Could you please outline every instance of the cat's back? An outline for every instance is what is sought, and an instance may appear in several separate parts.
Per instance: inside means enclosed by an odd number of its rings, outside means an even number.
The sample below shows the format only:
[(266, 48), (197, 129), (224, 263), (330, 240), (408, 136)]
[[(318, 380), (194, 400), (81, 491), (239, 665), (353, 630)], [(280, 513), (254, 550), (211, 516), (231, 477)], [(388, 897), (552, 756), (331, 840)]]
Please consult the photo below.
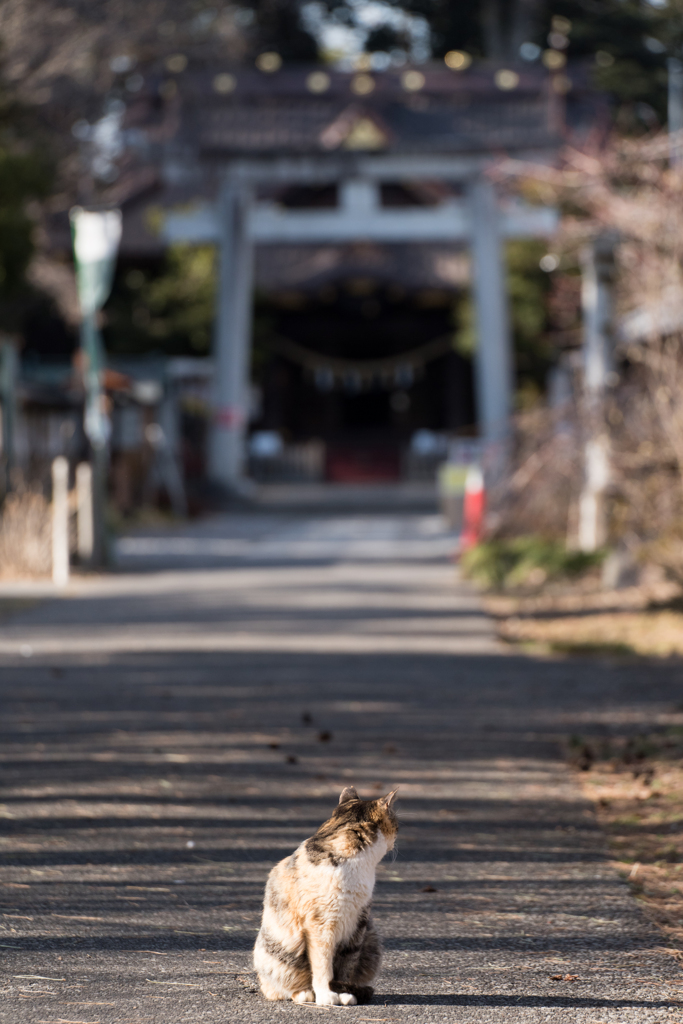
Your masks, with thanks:
[(317, 860), (310, 857), (307, 844), (311, 840), (305, 840), (293, 853), (276, 864), (270, 872), (266, 885), (265, 900), (273, 909), (281, 912), (286, 908), (291, 911), (304, 913), (311, 903), (337, 896), (342, 886), (342, 866), (334, 864), (326, 860)]
[(289, 903), (295, 896), (298, 889), (299, 879), (299, 860), (303, 844), (294, 851), (294, 852), (277, 863), (271, 870), (267, 880), (265, 893), (266, 902), (271, 902), (275, 907), (285, 898)]

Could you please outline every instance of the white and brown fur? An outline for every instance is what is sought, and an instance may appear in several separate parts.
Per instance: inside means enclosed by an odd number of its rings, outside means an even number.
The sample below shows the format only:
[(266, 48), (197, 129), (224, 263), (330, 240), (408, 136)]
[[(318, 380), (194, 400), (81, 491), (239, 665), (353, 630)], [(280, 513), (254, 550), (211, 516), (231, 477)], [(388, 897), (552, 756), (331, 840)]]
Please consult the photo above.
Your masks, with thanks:
[(371, 984), (379, 969), (381, 948), (370, 914), (377, 864), (394, 844), (399, 825), (392, 808), (396, 790), (377, 800), (361, 800), (352, 786), (343, 789), (335, 812), (312, 836), (272, 869), (266, 885), (262, 922), (254, 950), (254, 962), (263, 994), (270, 1000), (291, 1000), (329, 1005), (350, 1005), (371, 1000), (373, 990)]

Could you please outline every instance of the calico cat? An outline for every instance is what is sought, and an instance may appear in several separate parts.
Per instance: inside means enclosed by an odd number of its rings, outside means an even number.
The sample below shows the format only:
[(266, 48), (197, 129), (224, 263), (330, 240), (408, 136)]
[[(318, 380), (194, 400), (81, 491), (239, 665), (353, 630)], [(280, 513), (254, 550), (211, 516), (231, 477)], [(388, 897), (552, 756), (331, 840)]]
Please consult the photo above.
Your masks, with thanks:
[(271, 870), (266, 886), (262, 922), (254, 950), (254, 964), (264, 996), (270, 1000), (292, 999), (296, 1002), (314, 1002), (325, 1005), (352, 1005), (372, 999), (372, 982), (380, 966), (381, 946), (369, 914), (377, 864), (394, 845), (399, 823), (392, 808), (396, 790), (377, 800), (361, 800), (352, 786), (343, 789), (335, 812), (314, 834)]

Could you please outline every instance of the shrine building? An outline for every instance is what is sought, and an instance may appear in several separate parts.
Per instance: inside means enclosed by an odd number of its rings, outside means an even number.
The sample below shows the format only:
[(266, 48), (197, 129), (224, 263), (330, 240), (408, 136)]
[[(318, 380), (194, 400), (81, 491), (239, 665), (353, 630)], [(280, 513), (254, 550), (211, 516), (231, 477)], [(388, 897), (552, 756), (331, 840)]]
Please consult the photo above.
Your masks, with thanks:
[[(553, 208), (527, 205), (497, 186), (500, 161), (552, 162), (564, 140), (585, 136), (596, 124), (598, 101), (581, 72), (551, 73), (537, 66), (511, 69), (482, 65), (459, 71), (440, 64), (385, 71), (345, 73), (316, 67), (232, 68), (180, 68), (150, 74), (128, 103), (123, 127), (126, 146), (118, 190), (124, 215), (122, 258), (156, 253), (168, 243), (216, 244), (219, 260), (207, 466), (209, 477), (229, 489), (239, 489), (247, 471), (250, 435), (280, 437), (285, 445), (316, 444), (323, 453), (320, 473), (332, 480), (397, 479), (410, 441), (420, 430), (443, 436), (476, 436), (493, 445), (505, 437), (514, 400), (514, 366), (503, 253), (505, 239), (552, 236), (558, 218)], [(471, 292), (477, 340), (472, 358), (454, 347), (458, 301)]]

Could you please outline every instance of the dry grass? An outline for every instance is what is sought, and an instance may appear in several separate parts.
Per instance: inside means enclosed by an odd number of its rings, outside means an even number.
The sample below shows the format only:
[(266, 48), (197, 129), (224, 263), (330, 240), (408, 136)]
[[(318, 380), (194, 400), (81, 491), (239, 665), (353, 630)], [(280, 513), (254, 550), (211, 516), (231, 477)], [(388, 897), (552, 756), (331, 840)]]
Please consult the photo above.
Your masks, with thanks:
[(523, 597), (492, 595), (485, 598), (486, 609), (497, 619), (498, 634), (505, 642), (535, 646), (540, 649), (567, 653), (608, 652), (649, 657), (683, 656), (683, 612), (680, 601), (680, 588), (672, 583), (663, 582), (647, 586), (632, 587), (617, 591), (606, 591), (582, 586), (566, 587), (564, 592)]
[(508, 471), (490, 487), (487, 496), (488, 509), (487, 530), (489, 537), (504, 538), (534, 535), (544, 539), (564, 540), (568, 533), (572, 506), (581, 487), (582, 471), (578, 410), (574, 402), (557, 411), (540, 406), (517, 414), (514, 418)]
[(50, 577), (51, 572), (51, 506), (41, 494), (30, 492), (9, 495), (5, 501), (0, 520), (0, 579), (13, 579)]
[(500, 623), (499, 634), (507, 642), (539, 644), (556, 651), (572, 652), (609, 650), (642, 656), (657, 657), (683, 656), (683, 612), (671, 610), (656, 611), (591, 613), (578, 618), (570, 616), (542, 620), (511, 617)]
[[(648, 915), (663, 932), (668, 946), (683, 951), (683, 728), (675, 727), (665, 733), (626, 742), (618, 755), (604, 762), (595, 762), (578, 774), (585, 795), (593, 802), (599, 822), (606, 833), (615, 866), (626, 880)], [(590, 746), (581, 745), (578, 749), (583, 754)]]

